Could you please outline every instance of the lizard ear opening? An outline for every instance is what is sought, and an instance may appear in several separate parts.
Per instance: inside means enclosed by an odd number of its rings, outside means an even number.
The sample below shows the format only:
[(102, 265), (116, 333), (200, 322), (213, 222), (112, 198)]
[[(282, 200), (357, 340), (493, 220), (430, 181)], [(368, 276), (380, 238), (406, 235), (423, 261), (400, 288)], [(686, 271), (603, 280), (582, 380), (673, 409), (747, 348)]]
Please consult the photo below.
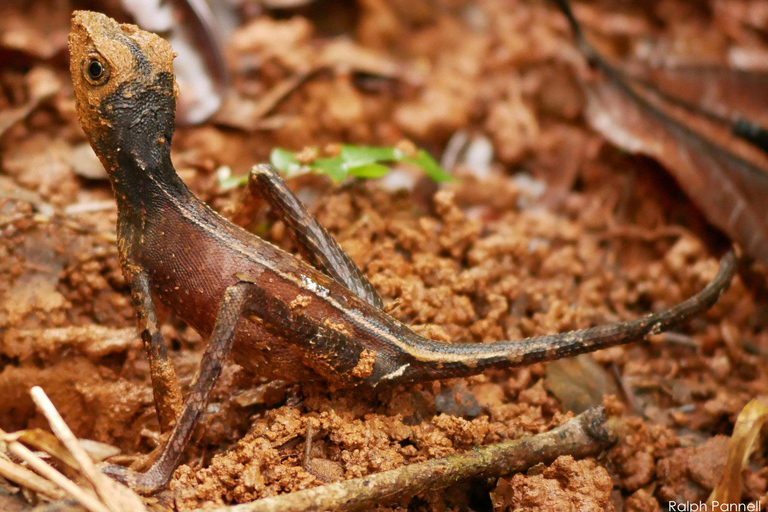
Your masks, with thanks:
[(101, 56), (93, 54), (83, 60), (82, 73), (87, 82), (92, 85), (99, 86), (104, 85), (109, 80), (110, 72), (109, 66)]

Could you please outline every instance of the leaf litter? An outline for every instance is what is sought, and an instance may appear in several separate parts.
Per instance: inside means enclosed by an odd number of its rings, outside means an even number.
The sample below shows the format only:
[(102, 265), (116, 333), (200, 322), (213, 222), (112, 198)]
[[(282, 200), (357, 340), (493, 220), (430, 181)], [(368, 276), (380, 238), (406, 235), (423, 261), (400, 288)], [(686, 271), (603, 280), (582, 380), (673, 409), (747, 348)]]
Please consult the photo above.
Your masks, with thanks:
[[(311, 3), (300, 11), (247, 11), (229, 46), (236, 113), (285, 82), (291, 85), (239, 122), (217, 121), (178, 129), (172, 156), (182, 176), (195, 192), (225, 214), (239, 193), (219, 188), (215, 170), (225, 165), (241, 176), (278, 146), (291, 151), (342, 143), (389, 148), (406, 137), (438, 157), (458, 130), (493, 145), (480, 174), (472, 156), (459, 154), (451, 167), (460, 181), (437, 186), (428, 178), (414, 176), (409, 191), (386, 189), (375, 183), (346, 182), (336, 187), (316, 176), (298, 178), (291, 183), (380, 291), (389, 312), (432, 339), (483, 342), (573, 329), (631, 317), (684, 299), (714, 275), (717, 254), (728, 244), (658, 164), (631, 156), (585, 124), (588, 101), (579, 86), (585, 66), (556, 7), (536, 2), (453, 2), (437, 5), (395, 1), (361, 3), (353, 14), (343, 3)], [(114, 210), (66, 209), (72, 205), (111, 202), (109, 186), (74, 174), (70, 153), (82, 142), (66, 84), (59, 92), (14, 121), (0, 140), (0, 172), (18, 191), (0, 196), (0, 357), (0, 427), (10, 432), (48, 425), (27, 395), (31, 385), (42, 385), (76, 435), (120, 448), (112, 461), (140, 468), (161, 440), (148, 377), (128, 293), (114, 250)], [(411, 386), (368, 397), (358, 391), (329, 391), (321, 382), (290, 386), (264, 382), (231, 363), (225, 370), (188, 454), (168, 490), (146, 503), (151, 508), (181, 510), (234, 504), (369, 475), (548, 430), (572, 417), (544, 380), (563, 379), (540, 365), (453, 381)], [(751, 398), (768, 395), (765, 269), (753, 264), (748, 282), (740, 280), (706, 316), (677, 333), (687, 344), (662, 338), (589, 356), (608, 372), (595, 384), (617, 392), (602, 402), (621, 423), (619, 442), (602, 459), (559, 461), (479, 486), (476, 480), (379, 506), (379, 510), (503, 509), (651, 509), (683, 497), (704, 501), (718, 482), (705, 469), (726, 466), (727, 451), (717, 434), (728, 433)], [(708, 13), (680, 0), (621, 9), (601, 4), (580, 4), (577, 15), (593, 10), (589, 34), (613, 57), (624, 57), (655, 36), (681, 63), (707, 56), (721, 64), (766, 50), (753, 32), (761, 25), (741, 12), (759, 2), (718, 0)], [(28, 71), (43, 64), (68, 85), (65, 59), (57, 60), (40, 37), (42, 50), (0, 45), (15, 56), (0, 72), (0, 101), (4, 111), (29, 105)], [(184, 390), (190, 382), (205, 343), (189, 328), (172, 319), (163, 326)], [(383, 57), (376, 69), (361, 69), (358, 56), (337, 51), (330, 66), (297, 80), (344, 32), (356, 47)], [(744, 466), (742, 500), (768, 505), (765, 454), (757, 450)], [(283, 225), (261, 211), (252, 222), (268, 240), (288, 250), (296, 250)], [(31, 30), (33, 17), (17, 6), (2, 7), (6, 24)], [(39, 292), (44, 300), (19, 302), (7, 294), (13, 288)], [(36, 480), (38, 496), (56, 499), (54, 489)], [(306, 456), (307, 425), (312, 425), (310, 453)], [(692, 49), (690, 41), (714, 41)], [(33, 284), (41, 274), (48, 288)], [(58, 30), (67, 33), (68, 14)]]

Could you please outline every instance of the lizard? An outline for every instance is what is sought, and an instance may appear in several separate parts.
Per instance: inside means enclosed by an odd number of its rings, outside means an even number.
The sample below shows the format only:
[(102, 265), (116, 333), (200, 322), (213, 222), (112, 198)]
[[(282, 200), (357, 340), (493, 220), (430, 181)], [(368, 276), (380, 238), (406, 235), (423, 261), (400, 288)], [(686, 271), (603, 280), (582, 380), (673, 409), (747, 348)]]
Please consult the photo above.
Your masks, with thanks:
[[(477, 374), (487, 369), (523, 366), (593, 351), (633, 341), (667, 330), (707, 310), (729, 286), (738, 262), (734, 250), (727, 252), (714, 279), (699, 293), (673, 307), (632, 320), (558, 334), (489, 343), (444, 343), (424, 338), (382, 310), (382, 300), (364, 274), (289, 189), (276, 170), (267, 164), (252, 167), (247, 189), (254, 198), (262, 198), (282, 217), (308, 261), (303, 261), (223, 218), (189, 190), (174, 169), (170, 151), (174, 128), (175, 104), (178, 92), (173, 72), (174, 52), (163, 38), (95, 12), (75, 11), (69, 37), (70, 65), (78, 119), (91, 145), (107, 170), (117, 203), (117, 242), (119, 259), (131, 293), (149, 363), (156, 406), (161, 423), (170, 427), (169, 436), (151, 467), (141, 474), (113, 464), (103, 470), (143, 493), (152, 493), (167, 485), (204, 410), (211, 391), (230, 353), (246, 369), (291, 381), (320, 377), (334, 387), (404, 384)], [(199, 367), (183, 404), (159, 324), (164, 310), (170, 310), (209, 340)]]

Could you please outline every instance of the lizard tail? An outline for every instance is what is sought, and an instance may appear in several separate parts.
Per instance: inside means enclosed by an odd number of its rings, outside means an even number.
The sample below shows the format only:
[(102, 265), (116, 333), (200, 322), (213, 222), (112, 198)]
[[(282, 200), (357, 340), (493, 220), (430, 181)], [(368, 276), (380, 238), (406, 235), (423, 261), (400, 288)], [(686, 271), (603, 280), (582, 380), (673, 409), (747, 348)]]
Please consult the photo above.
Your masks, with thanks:
[(554, 360), (628, 343), (642, 339), (648, 335), (661, 333), (681, 324), (709, 309), (729, 287), (737, 268), (737, 256), (732, 248), (721, 260), (718, 272), (713, 280), (697, 294), (668, 309), (629, 321), (600, 326), (564, 333), (490, 343), (443, 343), (422, 339), (414, 343), (414, 350), (410, 354), (417, 364), (404, 364), (386, 374), (378, 376), (374, 385), (394, 378), (397, 382), (420, 381), (474, 375), (486, 369), (524, 366), (539, 362)]

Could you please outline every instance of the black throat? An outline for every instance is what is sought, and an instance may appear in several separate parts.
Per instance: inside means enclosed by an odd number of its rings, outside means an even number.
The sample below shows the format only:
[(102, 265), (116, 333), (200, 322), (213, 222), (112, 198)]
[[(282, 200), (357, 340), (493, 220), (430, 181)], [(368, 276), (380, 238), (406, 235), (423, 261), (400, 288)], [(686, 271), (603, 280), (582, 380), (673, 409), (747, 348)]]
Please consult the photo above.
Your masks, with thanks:
[(148, 207), (150, 202), (156, 206), (168, 193), (184, 201), (192, 195), (178, 176), (171, 162), (170, 150), (174, 129), (175, 105), (173, 75), (169, 73), (159, 73), (149, 82), (141, 78), (123, 83), (112, 93), (104, 98), (99, 108), (99, 115), (111, 125), (105, 133), (92, 141), (97, 152), (101, 154), (107, 166), (121, 215), (146, 215), (157, 208)]

